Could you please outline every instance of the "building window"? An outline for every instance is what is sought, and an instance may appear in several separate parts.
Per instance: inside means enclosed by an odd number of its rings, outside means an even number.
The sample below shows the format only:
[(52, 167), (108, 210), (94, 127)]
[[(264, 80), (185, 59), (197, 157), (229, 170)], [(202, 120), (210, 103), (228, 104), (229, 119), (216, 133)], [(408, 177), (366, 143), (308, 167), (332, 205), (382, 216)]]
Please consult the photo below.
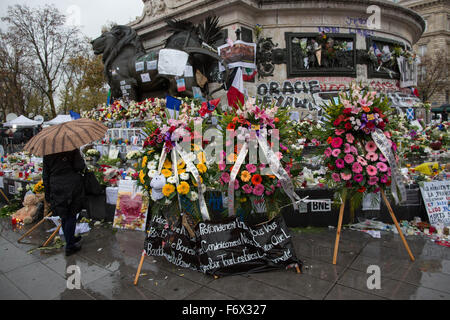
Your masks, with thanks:
[(419, 55), (422, 57), (426, 55), (427, 51), (427, 45), (420, 45), (419, 48)]
[(426, 67), (427, 66), (422, 65), (418, 66), (418, 77), (421, 81), (425, 81), (426, 75)]

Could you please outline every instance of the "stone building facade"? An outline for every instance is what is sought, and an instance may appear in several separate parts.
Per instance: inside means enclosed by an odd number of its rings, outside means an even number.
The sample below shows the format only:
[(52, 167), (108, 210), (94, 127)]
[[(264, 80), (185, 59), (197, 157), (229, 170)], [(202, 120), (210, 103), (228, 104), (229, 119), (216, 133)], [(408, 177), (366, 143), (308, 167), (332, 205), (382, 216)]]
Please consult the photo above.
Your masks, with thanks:
[[(211, 14), (220, 17), (220, 24), (226, 31), (225, 36), (235, 41), (239, 37), (242, 41), (263, 43), (266, 51), (258, 65), (259, 73), (253, 82), (246, 82), (245, 86), (249, 96), (255, 96), (259, 98), (274, 98), (281, 104), (293, 104), (314, 113), (318, 106), (324, 100), (328, 99), (339, 90), (347, 88), (352, 81), (362, 82), (370, 85), (379, 91), (388, 92), (397, 105), (410, 106), (417, 104), (418, 100), (411, 96), (411, 88), (401, 88), (398, 74), (394, 77), (370, 65), (367, 60), (367, 52), (375, 43), (381, 51), (384, 46), (391, 48), (398, 46), (410, 50), (421, 37), (425, 27), (425, 22), (420, 15), (409, 9), (392, 2), (381, 0), (300, 0), (296, 1), (258, 0), (144, 0), (144, 11), (141, 17), (128, 25), (136, 29), (144, 43), (144, 47), (148, 50), (162, 47), (169, 34), (165, 19), (189, 20), (196, 24)], [(322, 32), (347, 48), (342, 51), (342, 59), (333, 60), (327, 68), (323, 63), (314, 67), (304, 66), (302, 60), (297, 58), (298, 42), (302, 39), (314, 39)], [(259, 24), (263, 30), (257, 40), (254, 27)], [(294, 92), (289, 90), (283, 91), (284, 85), (288, 87), (305, 88)], [(370, 6), (379, 12), (379, 16), (374, 18), (373, 11), (367, 12)], [(416, 117), (425, 118), (422, 113)], [(322, 62), (328, 58), (322, 58)]]
[[(414, 46), (415, 51), (420, 55), (431, 54), (435, 51), (442, 51), (446, 53), (447, 59), (450, 63), (450, 0), (400, 0), (399, 4), (416, 12), (422, 16), (426, 22), (426, 28), (422, 36)], [(450, 88), (448, 85), (447, 88), (435, 94), (431, 99), (432, 107), (438, 107), (445, 103), (449, 103), (450, 99)], [(450, 65), (443, 64), (443, 68), (447, 68), (447, 73), (450, 69)]]

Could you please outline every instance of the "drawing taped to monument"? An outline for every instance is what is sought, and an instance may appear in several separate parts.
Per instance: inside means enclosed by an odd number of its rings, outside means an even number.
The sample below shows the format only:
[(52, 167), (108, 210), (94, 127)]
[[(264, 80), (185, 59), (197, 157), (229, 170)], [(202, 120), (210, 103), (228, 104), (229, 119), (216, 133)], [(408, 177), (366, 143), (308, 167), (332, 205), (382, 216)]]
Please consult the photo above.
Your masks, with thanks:
[(195, 227), (195, 237), (192, 239), (180, 221), (171, 228), (164, 216), (153, 216), (149, 223), (144, 248), (148, 256), (161, 256), (177, 266), (187, 268), (208, 274), (218, 276), (232, 275), (267, 271), (275, 269), (301, 267), (301, 261), (297, 260), (290, 233), (281, 215), (267, 222), (255, 226), (251, 226), (236, 217), (230, 217), (219, 222), (206, 221), (198, 223)]

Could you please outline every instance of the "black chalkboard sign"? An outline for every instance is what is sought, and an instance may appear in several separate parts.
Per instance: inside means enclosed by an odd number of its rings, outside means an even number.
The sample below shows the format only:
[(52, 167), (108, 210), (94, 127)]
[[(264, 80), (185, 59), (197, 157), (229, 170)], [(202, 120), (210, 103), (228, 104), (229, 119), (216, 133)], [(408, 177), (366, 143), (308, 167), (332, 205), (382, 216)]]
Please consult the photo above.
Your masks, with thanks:
[(191, 238), (179, 219), (178, 223), (169, 227), (166, 219), (161, 215), (156, 215), (151, 218), (148, 226), (147, 235), (144, 246), (147, 256), (163, 256), (170, 262), (180, 267), (188, 268), (212, 275), (221, 276), (260, 272), (276, 269), (301, 267), (302, 263), (297, 259), (289, 231), (282, 216), (277, 217), (267, 222), (252, 226), (242, 221), (237, 217), (230, 217), (219, 222), (200, 222), (195, 227), (195, 236)]

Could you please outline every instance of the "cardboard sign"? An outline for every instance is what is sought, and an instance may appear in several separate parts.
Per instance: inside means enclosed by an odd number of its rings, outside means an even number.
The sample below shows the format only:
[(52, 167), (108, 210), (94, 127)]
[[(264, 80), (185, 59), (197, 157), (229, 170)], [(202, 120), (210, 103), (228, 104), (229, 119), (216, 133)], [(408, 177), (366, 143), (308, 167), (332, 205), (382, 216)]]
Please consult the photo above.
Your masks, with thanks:
[(182, 92), (186, 90), (185, 81), (184, 79), (178, 79), (176, 80), (177, 86), (177, 90), (178, 92)]
[(113, 227), (123, 229), (127, 229), (145, 231), (145, 228), (149, 203), (149, 198), (141, 188), (137, 186), (136, 181), (130, 180), (120, 180), (119, 182), (115, 214), (113, 222)]
[[(218, 47), (218, 55), (228, 64), (228, 68), (233, 68), (240, 67), (247, 68), (256, 69), (256, 43), (248, 43), (239, 40), (233, 43), (228, 43)], [(219, 62), (219, 71), (221, 72), (225, 70), (223, 65)]]
[(184, 77), (192, 77), (194, 76), (193, 71), (193, 67), (189, 65), (187, 65), (185, 66)]
[(450, 180), (444, 181), (424, 182), (420, 188), (427, 212), (429, 219), (430, 225), (435, 225), (438, 223), (442, 223), (446, 226), (450, 226), (450, 213), (449, 209), (450, 193)]
[(400, 72), (400, 87), (403, 88), (414, 86), (417, 86), (417, 62), (409, 63), (408, 60), (403, 57), (398, 57), (397, 60)]
[(135, 64), (136, 72), (143, 71), (144, 69), (144, 62), (138, 62)]
[(151, 80), (149, 73), (143, 73), (145, 74), (141, 74), (142, 83), (143, 82), (150, 82)]
[(147, 70), (156, 70), (157, 68), (157, 60), (153, 60), (151, 61), (147, 61)]
[(311, 207), (311, 212), (331, 212), (331, 200), (329, 199), (321, 199), (321, 201), (313, 201), (310, 203)]
[(158, 68), (158, 73), (167, 75), (182, 76), (184, 73), (186, 64), (188, 60), (188, 54), (183, 51), (172, 49), (161, 49), (159, 53)]
[(266, 270), (283, 269), (297, 264), (301, 266), (301, 262), (297, 259), (289, 230), (286, 225), (281, 215), (269, 221), (255, 226), (249, 225), (234, 216), (221, 221), (210, 222), (212, 221), (199, 222), (195, 227), (195, 239), (191, 239), (183, 224), (179, 221), (167, 229), (168, 221), (164, 215), (154, 215), (150, 221), (144, 246), (147, 256), (163, 256), (171, 263), (179, 267), (188, 268), (208, 274), (222, 276), (244, 273), (260, 272)]

